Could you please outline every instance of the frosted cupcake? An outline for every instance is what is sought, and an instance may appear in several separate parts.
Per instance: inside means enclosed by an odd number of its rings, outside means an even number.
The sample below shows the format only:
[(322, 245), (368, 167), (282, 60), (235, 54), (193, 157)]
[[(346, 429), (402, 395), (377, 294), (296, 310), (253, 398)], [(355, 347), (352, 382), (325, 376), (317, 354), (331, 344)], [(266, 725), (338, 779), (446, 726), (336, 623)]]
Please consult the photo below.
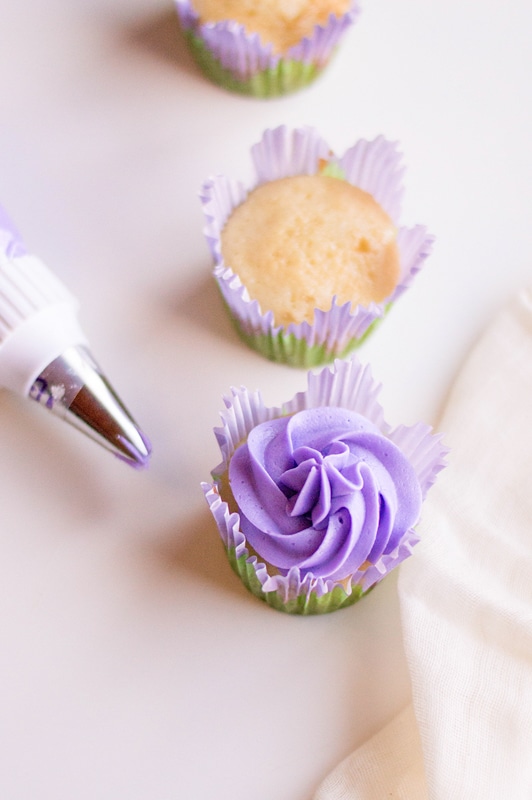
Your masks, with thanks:
[(214, 430), (224, 459), (212, 474), (213, 482), (202, 486), (233, 569), (252, 593), (276, 609), (295, 614), (323, 614), (353, 604), (410, 555), (419, 538), (415, 530), (424, 497), (444, 464), (446, 449), (426, 424), (389, 428), (377, 399), (379, 388), (367, 367), (354, 360), (339, 361), (319, 374), (308, 373), (308, 389), (280, 408), (267, 408), (258, 393), (234, 389), (221, 415), (223, 426)]
[(357, 19), (359, 13), (358, 0), (269, 0), (259, 3), (248, 0), (176, 0), (177, 11), (189, 46), (196, 60), (209, 79), (229, 90), (260, 97), (269, 97), (283, 94), (302, 88), (316, 78), (326, 66), (345, 32)]
[(423, 226), (408, 228), (399, 226), (402, 173), (401, 156), (395, 144), (381, 137), (371, 141), (360, 140), (339, 159), (313, 128), (291, 130), (283, 126), (264, 133), (262, 140), (251, 149), (257, 179), (249, 192), (243, 184), (220, 175), (205, 181), (201, 197), (206, 223), (205, 232), (215, 264), (214, 274), (232, 319), (241, 337), (252, 347), (273, 360), (298, 366), (316, 366), (343, 356), (360, 344), (392, 305), (411, 284), (431, 249), (432, 239)]

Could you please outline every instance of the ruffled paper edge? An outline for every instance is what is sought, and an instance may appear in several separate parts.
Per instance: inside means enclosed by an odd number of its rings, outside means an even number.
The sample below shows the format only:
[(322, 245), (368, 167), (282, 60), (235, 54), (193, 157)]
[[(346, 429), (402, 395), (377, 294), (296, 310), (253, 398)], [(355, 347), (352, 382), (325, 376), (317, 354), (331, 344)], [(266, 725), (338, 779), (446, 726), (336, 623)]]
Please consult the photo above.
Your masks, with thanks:
[[(402, 179), (404, 170), (397, 143), (380, 136), (370, 141), (361, 139), (340, 158), (335, 157), (325, 140), (311, 126), (291, 129), (283, 125), (265, 131), (260, 141), (250, 149), (256, 177), (249, 191), (267, 182), (297, 175), (311, 175), (327, 169), (372, 195), (398, 227), (397, 242), (400, 258), (400, 274), (398, 282), (391, 294), (380, 303), (353, 307), (350, 302), (340, 305), (334, 296), (329, 310), (315, 309), (313, 322), (292, 323), (287, 326), (275, 325), (273, 311), (262, 312), (258, 301), (252, 299), (240, 279), (224, 261), (221, 252), (221, 232), (232, 211), (246, 199), (248, 190), (244, 184), (222, 175), (214, 176), (205, 181), (199, 194), (205, 220), (204, 233), (215, 264), (213, 273), (225, 302), (241, 336), (253, 347), (273, 359), (302, 366), (316, 365), (345, 354), (351, 346), (360, 342), (374, 324), (383, 318), (388, 310), (411, 285), (432, 249), (433, 238), (421, 224), (409, 229), (399, 225), (403, 187)], [(305, 348), (316, 353), (314, 360), (305, 352)], [(297, 354), (287, 358), (287, 349)]]
[[(285, 576), (269, 572), (266, 564), (249, 552), (246, 538), (240, 528), (240, 514), (230, 511), (228, 504), (221, 498), (219, 489), (221, 478), (225, 474), (234, 451), (256, 425), (281, 416), (290, 415), (306, 409), (324, 406), (340, 407), (360, 413), (373, 423), (402, 451), (413, 467), (420, 485), (423, 499), (446, 463), (447, 447), (442, 444), (442, 434), (434, 434), (430, 426), (420, 423), (410, 426), (402, 425), (392, 429), (384, 419), (384, 412), (378, 400), (381, 385), (374, 380), (369, 365), (362, 365), (358, 359), (338, 360), (317, 374), (309, 372), (307, 389), (297, 394), (281, 407), (266, 407), (259, 392), (250, 392), (244, 387), (231, 389), (231, 395), (224, 398), (225, 408), (221, 413), (222, 425), (214, 430), (223, 460), (212, 472), (213, 482), (201, 485), (233, 567), (250, 590), (274, 607), (293, 613), (325, 613), (356, 601), (410, 555), (420, 538), (414, 529), (408, 530), (393, 552), (380, 557), (376, 563), (356, 572), (348, 580), (340, 582), (302, 574), (298, 568), (292, 568)], [(253, 577), (259, 584), (253, 585)]]
[(358, 0), (353, 0), (352, 7), (344, 14), (338, 17), (331, 13), (327, 25), (316, 25), (311, 36), (303, 39), (283, 54), (274, 54), (272, 45), (263, 43), (258, 34), (249, 34), (242, 25), (233, 20), (211, 23), (201, 23), (198, 15), (189, 0), (175, 0), (177, 12), (184, 31), (198, 38), (223, 69), (228, 70), (237, 81), (245, 82), (260, 72), (276, 69), (281, 62), (287, 63), (294, 62), (323, 66), (327, 63), (347, 29), (357, 21), (360, 11)]

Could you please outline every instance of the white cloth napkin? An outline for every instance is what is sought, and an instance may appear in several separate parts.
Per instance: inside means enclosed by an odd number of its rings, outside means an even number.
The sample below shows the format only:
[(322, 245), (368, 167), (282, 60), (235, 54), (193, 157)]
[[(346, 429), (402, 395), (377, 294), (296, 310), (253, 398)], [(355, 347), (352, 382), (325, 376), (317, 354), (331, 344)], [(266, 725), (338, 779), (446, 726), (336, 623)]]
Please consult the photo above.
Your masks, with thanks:
[(413, 704), (336, 768), (321, 785), (313, 800), (382, 800), (388, 798), (415, 800), (532, 800), (532, 292), (524, 291), (496, 317), (469, 356), (454, 385), (438, 429), (445, 433), (445, 442), (451, 449), (446, 470), (440, 475), (425, 504), (420, 527), (422, 538), (411, 558), (400, 567), (399, 591), (405, 648), (411, 676)]

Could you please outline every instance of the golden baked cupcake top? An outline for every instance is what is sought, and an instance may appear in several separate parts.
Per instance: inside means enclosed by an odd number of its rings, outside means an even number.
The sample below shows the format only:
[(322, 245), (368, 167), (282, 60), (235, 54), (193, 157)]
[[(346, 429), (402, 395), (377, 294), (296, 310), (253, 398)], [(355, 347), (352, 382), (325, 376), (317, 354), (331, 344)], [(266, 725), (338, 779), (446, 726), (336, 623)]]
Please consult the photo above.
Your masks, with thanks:
[(275, 53), (283, 53), (303, 39), (311, 35), (316, 25), (326, 25), (330, 15), (340, 16), (347, 12), (352, 4), (352, 0), (264, 0), (260, 3), (253, 0), (193, 0), (192, 4), (199, 16), (202, 23), (214, 23), (226, 20), (233, 20), (243, 25), (248, 33), (258, 33), (263, 43), (271, 43)]
[(323, 175), (298, 175), (268, 182), (254, 189), (229, 217), (221, 233), (221, 248), (224, 261), (247, 288), (250, 298), (258, 301), (263, 313), (272, 310), (277, 325), (314, 321), (314, 309), (329, 310), (334, 295), (339, 305), (349, 302), (354, 306), (382, 302), (393, 292), (400, 275), (400, 259), (396, 241), (396, 227), (388, 215), (370, 194), (344, 180)]

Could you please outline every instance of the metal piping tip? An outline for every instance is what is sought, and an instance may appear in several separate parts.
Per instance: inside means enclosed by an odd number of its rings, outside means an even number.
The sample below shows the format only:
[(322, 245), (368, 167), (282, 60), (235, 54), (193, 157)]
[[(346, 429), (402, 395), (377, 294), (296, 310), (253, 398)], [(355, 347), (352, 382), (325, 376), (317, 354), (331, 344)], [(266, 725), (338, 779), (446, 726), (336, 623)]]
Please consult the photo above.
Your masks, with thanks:
[(121, 460), (136, 468), (142, 469), (148, 466), (152, 445), (139, 428), (118, 397), (86, 347), (77, 346), (70, 348), (45, 368), (34, 382), (29, 393), (31, 397), (99, 443)]

